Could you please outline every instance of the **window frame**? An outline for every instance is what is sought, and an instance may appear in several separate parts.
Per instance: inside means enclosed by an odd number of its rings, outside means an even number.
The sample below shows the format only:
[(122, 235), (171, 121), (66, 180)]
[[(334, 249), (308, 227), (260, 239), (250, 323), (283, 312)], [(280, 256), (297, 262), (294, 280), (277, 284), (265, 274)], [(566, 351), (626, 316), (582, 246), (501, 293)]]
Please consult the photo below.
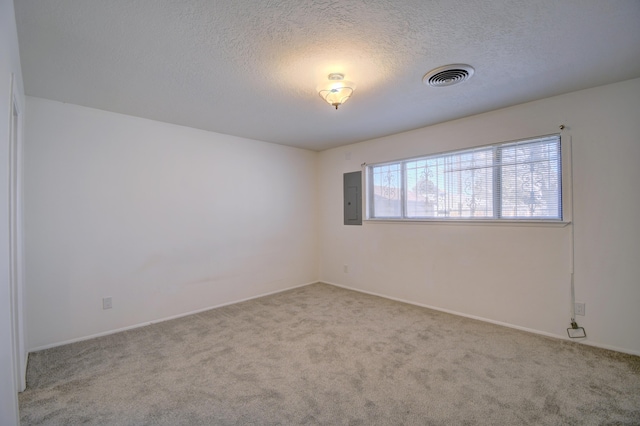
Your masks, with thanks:
[[(572, 181), (571, 136), (562, 132), (514, 140), (475, 146), (433, 153), (389, 161), (384, 161), (370, 164), (364, 163), (363, 173), (365, 188), (363, 192), (365, 213), (364, 223), (423, 223), (487, 225), (550, 226), (559, 226), (564, 227), (572, 222), (572, 201), (571, 197)], [(494, 201), (499, 207), (493, 206), (494, 215), (490, 217), (408, 217), (406, 202), (406, 166), (407, 162), (429, 159), (462, 153), (490, 149), (499, 152), (501, 148), (554, 137), (558, 137), (559, 161), (559, 174), (560, 184), (558, 190), (558, 206), (560, 217), (549, 218), (533, 217), (508, 218), (495, 217), (501, 210), (501, 198), (493, 197)], [(383, 166), (396, 164), (400, 165), (400, 217), (386, 216), (377, 217), (373, 215), (374, 202), (373, 168)], [(500, 173), (502, 165), (493, 165), (493, 175), (492, 190), (497, 187), (496, 173)]]

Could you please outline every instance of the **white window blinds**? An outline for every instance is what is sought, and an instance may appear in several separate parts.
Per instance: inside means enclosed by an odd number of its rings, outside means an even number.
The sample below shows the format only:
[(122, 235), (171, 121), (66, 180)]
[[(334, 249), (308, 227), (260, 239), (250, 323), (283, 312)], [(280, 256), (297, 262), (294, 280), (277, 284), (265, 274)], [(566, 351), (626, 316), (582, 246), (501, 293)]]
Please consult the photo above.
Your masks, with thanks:
[(368, 196), (369, 218), (412, 219), (453, 219), (562, 220), (561, 166), (560, 135), (553, 135), (524, 141), (498, 144), (469, 150), (458, 151), (382, 164), (368, 166)]

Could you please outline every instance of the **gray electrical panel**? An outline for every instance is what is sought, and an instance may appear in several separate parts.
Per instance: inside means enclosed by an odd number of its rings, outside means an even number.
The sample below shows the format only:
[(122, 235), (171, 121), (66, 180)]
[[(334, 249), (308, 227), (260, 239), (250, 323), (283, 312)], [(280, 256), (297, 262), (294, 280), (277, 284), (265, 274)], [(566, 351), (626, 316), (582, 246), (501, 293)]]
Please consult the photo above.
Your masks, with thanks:
[(362, 171), (356, 171), (358, 172), (345, 173), (343, 179), (344, 212), (344, 225), (362, 225)]

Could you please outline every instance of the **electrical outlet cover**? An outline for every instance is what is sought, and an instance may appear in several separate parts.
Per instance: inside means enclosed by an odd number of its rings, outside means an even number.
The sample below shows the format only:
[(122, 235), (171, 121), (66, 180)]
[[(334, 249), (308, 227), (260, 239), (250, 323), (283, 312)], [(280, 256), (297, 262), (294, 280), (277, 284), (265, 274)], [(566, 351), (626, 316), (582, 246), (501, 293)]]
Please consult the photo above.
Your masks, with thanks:
[(104, 310), (113, 308), (112, 307), (112, 298), (110, 297), (105, 297), (107, 298), (103, 298), (103, 308)]

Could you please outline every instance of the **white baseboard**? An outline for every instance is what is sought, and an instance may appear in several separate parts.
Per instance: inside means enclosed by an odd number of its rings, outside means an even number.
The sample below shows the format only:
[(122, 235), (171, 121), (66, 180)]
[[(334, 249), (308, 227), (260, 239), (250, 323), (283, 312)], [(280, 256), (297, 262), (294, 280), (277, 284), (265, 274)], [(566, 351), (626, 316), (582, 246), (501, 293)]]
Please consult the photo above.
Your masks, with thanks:
[(175, 315), (133, 325), (106, 331), (85, 336), (54, 343), (36, 347), (29, 350), (28, 352), (35, 352), (55, 347), (109, 335), (142, 327), (167, 321), (195, 314), (202, 312), (251, 300), (267, 296), (318, 283), (318, 281), (314, 281), (306, 283), (257, 295), (229, 302), (211, 306)]
[(22, 392), (26, 390), (26, 376), (27, 372), (28, 356), (29, 355), (28, 351), (24, 351), (24, 357), (22, 365), (21, 363), (20, 380), (20, 387), (19, 392)]
[(640, 355), (640, 352), (586, 340), (577, 340), (571, 339), (566, 336), (520, 326), (473, 315), (420, 303), (360, 289), (330, 282), (326, 281), (319, 281), (322, 283), (345, 289), (350, 290), (383, 298), (422, 307), (446, 313), (468, 318), (498, 325), (506, 327), (562, 340), (569, 341), (581, 344), (633, 355)]
[[(364, 290), (327, 281), (315, 281), (294, 286), (265, 293), (234, 301), (208, 307), (172, 316), (103, 332), (32, 348), (27, 352), (34, 352), (68, 344), (113, 334), (171, 320), (206, 311), (247, 301), (283, 292), (317, 283), (322, 283), (345, 289), (367, 294), (442, 312), (498, 325), (506, 327), (549, 337), (614, 351), (634, 355), (640, 356), (640, 352), (614, 346), (586, 340), (576, 340), (570, 339), (566, 336), (520, 326), (508, 323), (468, 314), (399, 298), (393, 297), (383, 294)], [(25, 371), (27, 364), (25, 361)]]

